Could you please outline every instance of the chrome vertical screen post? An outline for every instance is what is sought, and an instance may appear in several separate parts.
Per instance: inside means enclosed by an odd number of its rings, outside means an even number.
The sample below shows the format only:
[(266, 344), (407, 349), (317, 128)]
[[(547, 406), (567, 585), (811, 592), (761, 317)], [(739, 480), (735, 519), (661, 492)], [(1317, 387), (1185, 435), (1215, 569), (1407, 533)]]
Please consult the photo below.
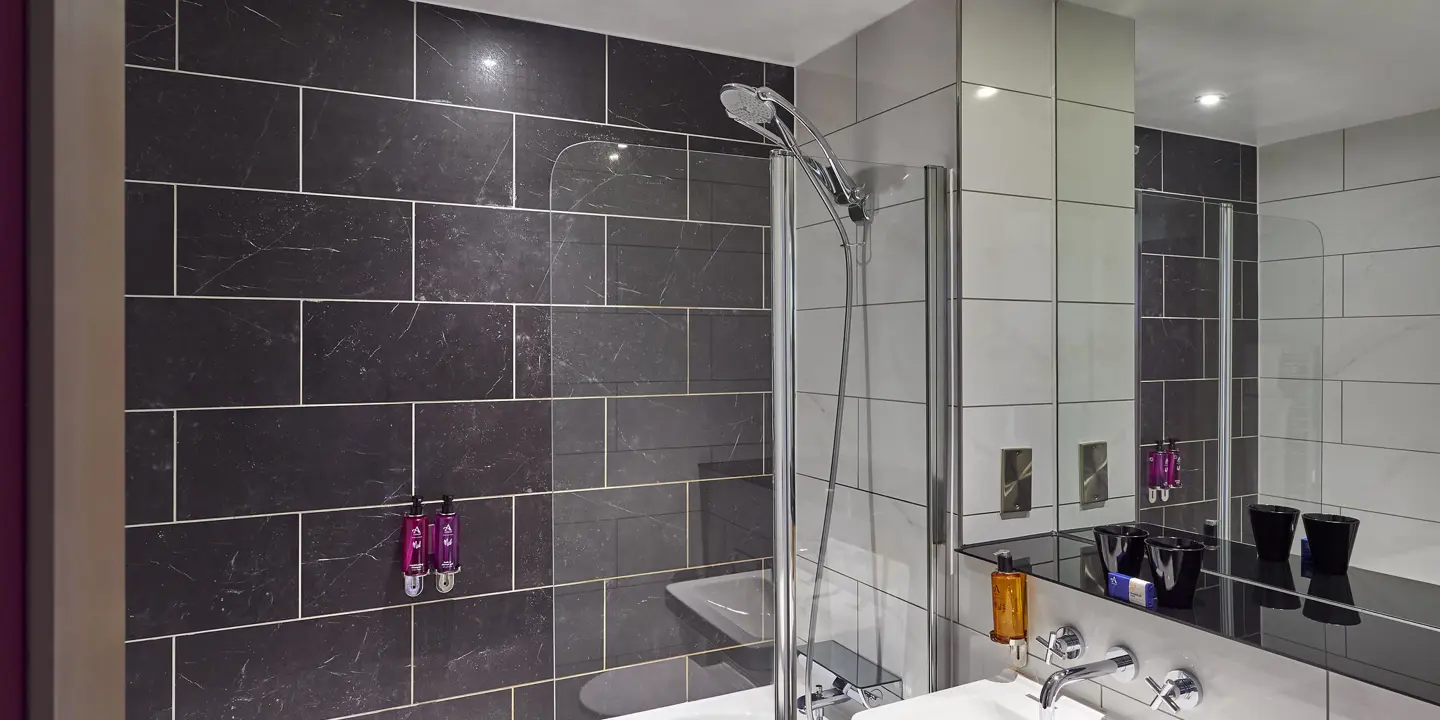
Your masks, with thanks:
[(795, 677), (795, 581), (794, 540), (795, 536), (794, 417), (794, 304), (795, 282), (794, 247), (795, 234), (794, 191), (798, 161), (793, 154), (775, 150), (770, 161), (771, 198), (771, 286), (770, 301), (772, 308), (772, 427), (774, 573), (773, 578), (776, 624), (773, 649), (775, 719), (794, 720), (798, 695)]
[(950, 235), (948, 170), (939, 166), (926, 166), (925, 170), (927, 359), (927, 493), (929, 536), (929, 579), (928, 608), (930, 687), (931, 691), (944, 687), (950, 654), (947, 640), (952, 634), (945, 631), (942, 611), (947, 599), (946, 587), (949, 577), (950, 559), (948, 550), (949, 490), (948, 484), (949, 414), (948, 378), (949, 362), (948, 308), (949, 280), (949, 239)]
[[(1231, 463), (1232, 450), (1233, 359), (1233, 329), (1234, 289), (1233, 285), (1234, 225), (1234, 208), (1231, 203), (1220, 204), (1219, 213), (1220, 228), (1219, 277), (1220, 319), (1219, 355), (1218, 442), (1217, 503), (1216, 514), (1218, 538), (1230, 539)], [(1229, 560), (1222, 552), (1222, 562)]]

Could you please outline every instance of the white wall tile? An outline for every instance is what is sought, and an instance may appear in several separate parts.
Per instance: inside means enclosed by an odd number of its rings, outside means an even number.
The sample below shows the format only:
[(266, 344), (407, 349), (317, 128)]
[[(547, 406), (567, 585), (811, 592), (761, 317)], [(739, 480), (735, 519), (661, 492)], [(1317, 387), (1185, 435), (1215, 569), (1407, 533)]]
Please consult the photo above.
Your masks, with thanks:
[(1342, 442), (1343, 383), (1336, 381), (1322, 381), (1322, 413), (1321, 422), (1322, 440), (1326, 442)]
[(1327, 504), (1440, 522), (1440, 483), (1436, 482), (1437, 455), (1429, 453), (1326, 443), (1323, 450), (1324, 483), (1323, 498)]
[(1344, 256), (1326, 256), (1324, 260), (1323, 272), (1324, 276), (1323, 283), (1323, 308), (1325, 317), (1340, 317), (1344, 315), (1344, 296), (1343, 292), (1344, 282)]
[(900, 677), (904, 698), (912, 698), (929, 692), (929, 638), (927, 613), (922, 608), (880, 591), (862, 586), (859, 618), (859, 654)]
[(1259, 494), (1299, 501), (1308, 501), (1318, 504), (1323, 502), (1323, 488), (1322, 443), (1263, 437), (1259, 438)]
[(1046, 403), (1054, 401), (1054, 341), (1051, 304), (1031, 302), (963, 300), (961, 304), (961, 403), (966, 406)]
[(1003, 90), (987, 97), (976, 97), (980, 86), (963, 84), (960, 90), (962, 124), (960, 176), (962, 189), (1043, 198), (1052, 197), (1055, 172), (1051, 150), (1053, 142), (1051, 101), (1047, 98)]
[[(866, 163), (846, 159), (844, 165), (855, 181), (870, 194), (874, 207), (881, 210), (896, 205), (925, 198), (925, 179), (923, 168), (879, 163)], [(831, 228), (832, 238), (834, 232), (831, 217), (826, 209), (829, 200), (820, 198), (803, 178), (799, 178), (795, 204), (797, 227), (803, 228), (823, 222)], [(814, 146), (806, 147), (807, 152), (818, 153)], [(846, 216), (842, 208), (839, 213), (843, 221)], [(847, 232), (851, 232), (852, 225), (847, 224)]]
[(1440, 273), (1440, 247), (1371, 253), (1347, 256), (1344, 261), (1344, 303), (1347, 316), (1440, 314), (1440, 284), (1433, 281)]
[(1361, 523), (1351, 561), (1353, 566), (1431, 584), (1440, 584), (1440, 567), (1434, 560), (1440, 554), (1440, 523), (1374, 513), (1356, 508), (1342, 507), (1337, 512), (1359, 519)]
[(1158, 717), (1176, 717), (1171, 713), (1151, 710), (1148, 704), (1139, 700), (1132, 698), (1118, 691), (1102, 687), (1102, 703), (1106, 720), (1153, 720)]
[(1335, 131), (1262, 146), (1257, 150), (1257, 197), (1262, 203), (1271, 201), (1343, 190), (1344, 154), (1343, 131)]
[(1133, 305), (1119, 305), (1068, 303), (1063, 302), (1058, 305), (1057, 337), (1058, 395), (1060, 402), (1079, 402), (1135, 399), (1135, 310)]
[[(1260, 259), (1364, 252), (1440, 245), (1436, 229), (1440, 227), (1440, 179), (1413, 182), (1349, 191), (1340, 196), (1328, 195), (1267, 203), (1260, 208), (1262, 214), (1306, 220), (1314, 223), (1318, 229), (1261, 219)], [(1278, 241), (1282, 230), (1292, 236), (1288, 244), (1292, 249), (1280, 251), (1287, 244)]]
[(1061, 101), (1056, 107), (1056, 163), (1058, 199), (1125, 207), (1134, 207), (1134, 114)]
[[(857, 580), (917, 604), (928, 603), (928, 540), (926, 511), (923, 507), (839, 485), (836, 491), (832, 531), (827, 556), (827, 566)], [(796, 479), (797, 527), (797, 554), (813, 562), (818, 551), (825, 499), (825, 482), (799, 475)]]
[(1322, 437), (1324, 413), (1322, 381), (1316, 380), (1282, 379), (1262, 378), (1258, 381), (1259, 401), (1259, 434), (1263, 436), (1301, 440), (1320, 441)]
[(1259, 372), (1262, 377), (1297, 378), (1320, 379), (1322, 374), (1322, 359), (1323, 319), (1307, 320), (1258, 320), (1259, 350)]
[(1343, 391), (1343, 426), (1344, 440), (1349, 443), (1382, 447), (1440, 452), (1440, 386), (1391, 383), (1346, 382)]
[(1136, 298), (1135, 237), (1135, 214), (1133, 209), (1060, 202), (1057, 211), (1058, 296), (1061, 301), (1134, 303)]
[(1260, 262), (1257, 271), (1259, 290), (1259, 319), (1319, 318), (1324, 316), (1324, 258), (1311, 258)]
[(1404, 317), (1348, 318), (1326, 320), (1324, 324), (1324, 368), (1326, 377), (1338, 380), (1440, 383), (1440, 333), (1440, 316), (1410, 316)]
[(989, 299), (1050, 300), (1052, 296), (1054, 255), (1052, 203), (1046, 200), (965, 191), (961, 196), (960, 264), (962, 297)]
[[(1107, 449), (1110, 497), (1117, 498), (1134, 495), (1137, 486), (1135, 476), (1138, 451), (1136, 446), (1135, 405), (1134, 401), (1061, 404), (1058, 409), (1059, 437), (1057, 459), (1058, 500), (1062, 505), (1078, 503), (1080, 499), (1080, 445), (1093, 442), (1107, 442)], [(1130, 520), (1134, 520), (1134, 508), (1131, 502)], [(1062, 507), (1062, 519), (1066, 510)]]
[(1061, 505), (1059, 509), (1058, 526), (1060, 530), (1089, 528), (1100, 525), (1136, 522), (1137, 516), (1137, 502), (1132, 488), (1132, 494), (1124, 496), (1112, 496), (1104, 502), (1084, 505), (1077, 503)]
[[(926, 320), (925, 303), (903, 303), (855, 308), (853, 323), (848, 396), (916, 402), (924, 402), (926, 398), (925, 336)], [(835, 395), (838, 380), (843, 309), (831, 309), (798, 311), (796, 323), (796, 386), (799, 391)]]
[(1440, 109), (1386, 120), (1345, 130), (1345, 184), (1350, 189), (1429, 178), (1440, 176)]
[[(830, 133), (856, 122), (856, 43), (853, 35), (796, 67), (796, 105), (821, 133)], [(809, 140), (809, 133), (797, 128), (799, 140)]]
[(1329, 686), (1330, 720), (1374, 720), (1378, 718), (1404, 718), (1408, 720), (1433, 720), (1440, 717), (1440, 707), (1386, 690), (1345, 676), (1331, 673)]
[(1056, 35), (1056, 91), (1058, 98), (1130, 112), (1134, 111), (1136, 20), (1068, 2), (1061, 2), (1057, 4)]
[(1322, 256), (1326, 251), (1325, 240), (1320, 229), (1310, 220), (1285, 216), (1279, 211), (1272, 211), (1272, 207), (1293, 202), (1292, 201), (1261, 205), (1258, 223), (1258, 259), (1263, 262), (1298, 258)]
[(1054, 60), (1051, 0), (961, 0), (961, 69), (963, 82), (1041, 95), (1049, 95), (1053, 86)]
[[(925, 246), (925, 202), (917, 201), (876, 211), (868, 232), (867, 245), (852, 252), (855, 258), (855, 300), (857, 304), (875, 304), (925, 300), (926, 267)], [(796, 241), (796, 302), (800, 309), (823, 307), (844, 307), (846, 257), (832, 223), (823, 223), (798, 230)], [(855, 232), (852, 224), (847, 230)]]
[(964, 544), (980, 543), (996, 540), (1044, 533), (1056, 530), (1056, 508), (1052, 506), (1036, 507), (1025, 513), (1005, 514), (995, 513), (964, 516), (962, 524), (962, 536)]
[[(852, 398), (847, 399), (845, 420), (841, 438), (841, 452), (837, 471), (838, 483), (923, 505), (927, 502), (926, 473), (926, 410), (923, 404)], [(797, 392), (796, 405), (796, 471), (822, 480), (828, 477), (833, 436), (835, 397)]]
[(1050, 504), (1056, 493), (1056, 438), (1054, 406), (1050, 405), (968, 408), (962, 409), (962, 468), (961, 487), (963, 512), (970, 514), (1000, 512), (1001, 450), (1011, 448), (1032, 448), (1032, 502)]
[(952, 167), (956, 165), (956, 120), (954, 87), (947, 87), (828, 135), (827, 139), (841, 158), (873, 163), (903, 164), (918, 167), (931, 164)]
[(858, 83), (857, 107), (860, 118), (869, 117), (956, 82), (955, 73), (957, 47), (956, 0), (915, 0), (856, 34), (856, 67)]
[[(833, 640), (853, 649), (858, 647), (859, 633), (858, 629), (860, 596), (859, 584), (853, 579), (827, 569), (822, 581), (815, 637), (817, 642)], [(808, 631), (809, 614), (814, 593), (815, 562), (802, 557), (796, 561), (796, 612), (797, 622), (797, 636), (803, 638)]]

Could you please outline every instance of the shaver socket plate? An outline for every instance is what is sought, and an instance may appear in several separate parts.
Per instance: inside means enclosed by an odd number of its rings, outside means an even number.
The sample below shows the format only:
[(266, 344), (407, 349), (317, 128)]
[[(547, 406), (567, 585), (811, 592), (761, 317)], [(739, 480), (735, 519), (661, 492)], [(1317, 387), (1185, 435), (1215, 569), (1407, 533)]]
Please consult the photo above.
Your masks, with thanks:
[(1001, 514), (1029, 512), (1032, 506), (1033, 448), (1002, 448), (1002, 465), (1000, 482)]
[(1102, 441), (1079, 444), (1079, 492), (1081, 504), (1102, 503), (1109, 499), (1108, 488), (1108, 443)]

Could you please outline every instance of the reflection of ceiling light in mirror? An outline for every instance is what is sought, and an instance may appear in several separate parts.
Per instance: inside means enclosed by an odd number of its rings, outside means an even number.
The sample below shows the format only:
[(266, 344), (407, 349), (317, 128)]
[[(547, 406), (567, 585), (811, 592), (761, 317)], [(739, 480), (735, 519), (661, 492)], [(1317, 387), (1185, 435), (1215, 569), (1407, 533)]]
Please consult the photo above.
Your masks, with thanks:
[(1195, 99), (1196, 103), (1205, 107), (1214, 107), (1219, 105), (1227, 97), (1221, 93), (1207, 93), (1197, 96)]
[(626, 149), (629, 147), (627, 144), (617, 144), (616, 147), (621, 150)]
[(609, 160), (612, 161), (617, 161), (620, 157), (619, 153), (611, 153), (609, 156)]
[(486, 58), (481, 61), (483, 65), (488, 68), (494, 68), (498, 63), (498, 61), (492, 58)]
[(986, 99), (995, 96), (1000, 91), (996, 88), (987, 86), (983, 86), (976, 89), (974, 94), (977, 99)]

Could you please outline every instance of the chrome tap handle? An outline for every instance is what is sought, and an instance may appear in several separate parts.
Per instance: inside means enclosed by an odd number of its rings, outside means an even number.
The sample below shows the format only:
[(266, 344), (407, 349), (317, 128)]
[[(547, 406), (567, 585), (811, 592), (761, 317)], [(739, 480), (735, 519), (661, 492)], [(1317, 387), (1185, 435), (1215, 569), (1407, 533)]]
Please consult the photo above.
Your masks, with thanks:
[(1174, 670), (1167, 674), (1163, 686), (1148, 676), (1145, 680), (1156, 693), (1156, 697), (1150, 705), (1151, 709), (1159, 710), (1163, 704), (1169, 706), (1172, 711), (1178, 713), (1183, 710), (1195, 708), (1201, 701), (1202, 692), (1198, 680), (1189, 672), (1182, 670)]
[(1075, 628), (1068, 626), (1062, 626), (1050, 634), (1048, 640), (1036, 637), (1036, 641), (1046, 648), (1045, 662), (1052, 665), (1054, 656), (1058, 655), (1068, 660), (1075, 660), (1085, 653), (1085, 645), (1083, 639)]

